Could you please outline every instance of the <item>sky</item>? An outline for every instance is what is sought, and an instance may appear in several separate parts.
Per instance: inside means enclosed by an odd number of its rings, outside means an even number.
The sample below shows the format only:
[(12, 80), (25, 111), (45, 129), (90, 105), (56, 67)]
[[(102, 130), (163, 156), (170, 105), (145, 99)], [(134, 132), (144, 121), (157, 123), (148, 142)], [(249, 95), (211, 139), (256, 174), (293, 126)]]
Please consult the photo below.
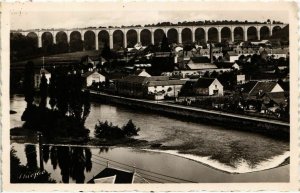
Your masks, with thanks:
[(210, 11), (180, 11), (176, 10), (172, 11), (168, 10), (162, 10), (136, 11), (138, 10), (122, 11), (105, 10), (97, 11), (33, 11), (25, 11), (12, 12), (10, 16), (11, 28), (13, 30), (22, 29), (20, 30), (37, 29), (66, 28), (77, 28), (106, 26), (137, 25), (153, 24), (160, 22), (170, 22), (174, 23), (186, 21), (222, 20), (257, 21), (261, 21), (263, 22), (269, 19), (288, 23), (288, 13), (284, 11)]

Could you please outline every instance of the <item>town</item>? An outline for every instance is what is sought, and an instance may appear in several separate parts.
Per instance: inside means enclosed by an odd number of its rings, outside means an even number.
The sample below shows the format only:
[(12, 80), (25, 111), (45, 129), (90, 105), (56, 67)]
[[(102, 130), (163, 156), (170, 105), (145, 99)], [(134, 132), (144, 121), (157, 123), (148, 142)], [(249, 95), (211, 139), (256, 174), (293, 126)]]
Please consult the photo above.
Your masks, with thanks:
[[(289, 59), (288, 38), (281, 35), (287, 33), (288, 25), (281, 29), (282, 22), (268, 21), (262, 24), (244, 23), (236, 23), (237, 27), (231, 32), (225, 32), (230, 29), (225, 25), (232, 25), (232, 22), (220, 22), (215, 25), (224, 25), (219, 32), (213, 33), (214, 27), (206, 29), (206, 35), (197, 32), (204, 29), (193, 27), (193, 31), (183, 25), (179, 39), (176, 30), (170, 26), (166, 34), (160, 29), (161, 25), (155, 26), (159, 28), (152, 33), (152, 43), (146, 46), (146, 42), (138, 42), (138, 40), (146, 40), (147, 36), (142, 36), (145, 30), (139, 29), (141, 35), (128, 28), (126, 38), (119, 36), (107, 38), (100, 36), (103, 31), (99, 32), (101, 50), (98, 55), (82, 55), (78, 62), (74, 61), (70, 62), (49, 57), (43, 57), (43, 63), (40, 70), (36, 70), (35, 87), (39, 89), (40, 79), (43, 73), (46, 75), (49, 85), (52, 68), (68, 67), (68, 73), (79, 73), (86, 80), (85, 88), (95, 91), (99, 91), (116, 95), (162, 101), (208, 109), (213, 109), (228, 112), (288, 121), (289, 117)], [(50, 51), (66, 42), (58, 42), (55, 46), (51, 43), (55, 38), (49, 39), (49, 32), (45, 31), (38, 42), (44, 41), (42, 47)], [(89, 50), (98, 48), (98, 35), (95, 42), (90, 45), (84, 46)], [(248, 30), (243, 33), (238, 25), (249, 25)], [(253, 32), (250, 25), (259, 25), (260, 31)], [(33, 32), (27, 32), (27, 39), (30, 39)], [(84, 37), (93, 31), (85, 30)], [(120, 33), (117, 27), (114, 33)], [(271, 31), (267, 26), (273, 25)], [(125, 41), (126, 48), (121, 47)], [(119, 38), (121, 42), (114, 41)], [(209, 26), (214, 25), (209, 22)], [(89, 44), (84, 42), (81, 44)]]
[[(10, 130), (11, 144), (12, 175), (11, 182), (16, 183), (162, 183), (181, 183), (220, 182), (217, 176), (222, 176), (222, 182), (286, 181), (289, 163), (290, 109), (290, 66), (289, 25), (279, 21), (269, 19), (265, 21), (240, 21), (236, 20), (163, 22), (152, 24), (124, 26), (105, 26), (67, 29), (43, 28), (10, 31), (10, 72), (11, 126)], [(275, 179), (265, 179), (263, 175), (272, 175), (275, 169)], [(269, 164), (275, 157), (280, 165)], [(208, 178), (199, 177), (204, 173), (212, 173)], [(254, 179), (246, 173), (254, 173)], [(170, 162), (179, 163), (180, 168)], [(187, 168), (194, 172), (184, 172)]]

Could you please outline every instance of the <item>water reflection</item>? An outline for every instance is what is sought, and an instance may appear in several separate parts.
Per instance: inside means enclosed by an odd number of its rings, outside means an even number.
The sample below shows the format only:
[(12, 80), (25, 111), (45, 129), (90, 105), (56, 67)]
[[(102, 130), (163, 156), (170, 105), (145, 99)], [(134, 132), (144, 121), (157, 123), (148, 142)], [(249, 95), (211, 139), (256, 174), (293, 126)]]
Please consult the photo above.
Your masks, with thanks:
[(49, 153), (50, 155), (51, 164), (53, 168), (53, 170), (56, 170), (58, 165), (61, 172), (62, 182), (65, 183), (69, 183), (70, 176), (76, 183), (84, 183), (85, 179), (84, 171), (89, 172), (92, 170), (92, 160), (91, 162), (92, 154), (90, 148), (84, 147), (85, 148), (79, 147), (57, 146), (53, 146), (49, 147), (45, 146), (47, 150), (43, 150), (44, 154), (44, 157), (48, 155), (48, 159), (44, 158), (44, 160), (44, 161), (49, 159)]
[[(220, 171), (194, 161), (169, 154), (150, 152), (128, 148), (94, 147), (54, 146), (50, 145), (49, 146), (45, 146), (43, 151), (47, 157), (47, 150), (48, 152), (48, 160), (47, 164), (44, 157), (44, 167), (45, 169), (57, 183), (86, 183), (104, 169), (106, 168), (106, 163), (105, 158), (127, 165), (128, 166), (121, 165), (114, 162), (109, 162), (110, 166), (126, 170), (132, 171), (133, 167), (137, 168), (143, 168), (142, 172), (138, 169), (137, 170), (142, 177), (149, 178), (145, 173), (144, 170), (150, 171), (184, 179), (200, 183), (225, 182), (289, 182), (289, 165), (268, 170), (242, 174), (231, 174)], [(38, 146), (12, 143), (12, 147), (17, 151), (15, 155), (19, 158), (21, 165), (33, 167), (38, 166), (39, 152)], [(162, 182), (168, 182), (169, 179), (163, 178), (166, 180), (158, 180)]]
[(109, 151), (109, 147), (100, 147), (99, 150), (99, 154), (101, 153), (105, 153), (103, 152), (107, 153)]
[(36, 147), (35, 145), (27, 144), (25, 146), (25, 153), (27, 161), (27, 165), (28, 169), (32, 170), (36, 170), (38, 168), (37, 161), (37, 156)]
[(49, 145), (43, 145), (43, 160), (46, 164), (48, 162), (49, 158), (50, 149)]

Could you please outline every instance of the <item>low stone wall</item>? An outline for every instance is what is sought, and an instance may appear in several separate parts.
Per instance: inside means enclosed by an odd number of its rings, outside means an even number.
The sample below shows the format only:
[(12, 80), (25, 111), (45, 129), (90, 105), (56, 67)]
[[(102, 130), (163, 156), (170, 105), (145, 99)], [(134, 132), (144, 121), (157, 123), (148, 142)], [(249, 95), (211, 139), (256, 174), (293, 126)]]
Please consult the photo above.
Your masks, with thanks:
[(290, 127), (288, 123), (277, 121), (248, 117), (242, 116), (226, 113), (220, 112), (201, 109), (191, 108), (183, 106), (169, 104), (160, 102), (145, 100), (124, 97), (111, 95), (100, 93), (91, 93), (93, 99), (99, 101), (103, 103), (109, 103), (128, 106), (128, 107), (143, 110), (156, 112), (160, 114), (164, 114), (169, 116), (173, 116), (179, 119), (196, 122), (200, 122), (206, 124), (210, 124), (219, 125), (226, 129), (231, 129), (262, 133), (269, 135), (278, 137), (286, 139), (289, 139)]

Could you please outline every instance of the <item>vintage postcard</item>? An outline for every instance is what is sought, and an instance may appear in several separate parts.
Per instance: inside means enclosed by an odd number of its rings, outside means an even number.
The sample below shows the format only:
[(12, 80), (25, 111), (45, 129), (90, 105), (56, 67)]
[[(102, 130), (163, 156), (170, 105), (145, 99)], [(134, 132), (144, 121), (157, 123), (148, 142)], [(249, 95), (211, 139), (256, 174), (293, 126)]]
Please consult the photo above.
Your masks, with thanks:
[(279, 1), (257, 2), (188, 1), (184, 2), (117, 2), (53, 2), (1, 3), (1, 99), (2, 151), (2, 185), (4, 191), (239, 191), (295, 191), (299, 190), (298, 103), (298, 23), (296, 3)]

